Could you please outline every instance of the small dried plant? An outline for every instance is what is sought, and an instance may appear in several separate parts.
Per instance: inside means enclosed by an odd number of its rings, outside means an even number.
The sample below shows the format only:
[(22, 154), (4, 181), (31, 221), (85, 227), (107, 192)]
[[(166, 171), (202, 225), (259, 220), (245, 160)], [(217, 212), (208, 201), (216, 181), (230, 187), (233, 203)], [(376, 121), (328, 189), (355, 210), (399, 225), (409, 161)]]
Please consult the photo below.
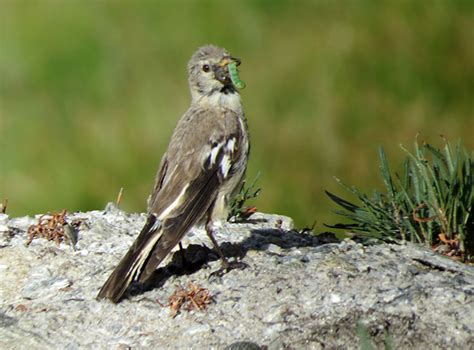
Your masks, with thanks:
[(28, 245), (36, 238), (43, 238), (51, 241), (55, 241), (57, 245), (64, 241), (69, 242), (74, 247), (77, 242), (77, 236), (76, 229), (82, 223), (83, 219), (78, 219), (69, 224), (66, 219), (67, 212), (65, 209), (58, 213), (46, 214), (40, 216), (37, 223), (30, 226), (27, 232), (28, 237), (26, 245)]
[(200, 287), (192, 282), (189, 282), (187, 289), (179, 286), (169, 298), (168, 305), (161, 305), (164, 306), (169, 306), (171, 310), (171, 317), (175, 317), (183, 308), (185, 311), (198, 310), (202, 310), (206, 309), (208, 305), (212, 302), (212, 298), (208, 289)]
[(67, 213), (65, 209), (59, 213), (45, 214), (39, 217), (37, 224), (31, 225), (28, 229), (28, 239), (26, 244), (28, 245), (36, 238), (44, 238), (48, 240), (53, 240), (58, 244), (65, 240), (64, 225), (65, 227), (66, 223), (65, 217)]

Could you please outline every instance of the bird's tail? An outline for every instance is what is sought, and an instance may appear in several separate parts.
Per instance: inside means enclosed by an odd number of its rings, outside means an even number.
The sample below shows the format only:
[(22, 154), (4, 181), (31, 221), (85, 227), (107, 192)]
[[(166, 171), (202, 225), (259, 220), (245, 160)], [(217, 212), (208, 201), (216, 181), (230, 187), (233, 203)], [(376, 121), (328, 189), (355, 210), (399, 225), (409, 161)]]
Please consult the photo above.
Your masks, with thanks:
[(155, 215), (149, 215), (148, 219), (142, 230), (133, 245), (126, 254), (104, 284), (98, 294), (96, 299), (110, 299), (112, 302), (117, 303), (131, 283), (139, 276), (144, 265), (149, 257), (151, 252), (162, 235), (161, 230), (161, 225)]
[[(105, 283), (99, 292), (97, 299), (110, 299), (114, 304), (118, 302), (132, 281), (137, 280), (142, 283), (149, 279), (157, 267), (180, 241), (189, 229), (208, 211), (215, 196), (215, 191), (220, 181), (217, 172), (214, 171), (199, 179), (191, 182), (188, 189), (175, 200), (171, 206), (175, 215), (170, 215), (161, 222), (154, 213), (149, 214), (147, 222), (132, 246)], [(171, 210), (167, 207), (166, 211)], [(173, 206), (177, 206), (176, 210)]]

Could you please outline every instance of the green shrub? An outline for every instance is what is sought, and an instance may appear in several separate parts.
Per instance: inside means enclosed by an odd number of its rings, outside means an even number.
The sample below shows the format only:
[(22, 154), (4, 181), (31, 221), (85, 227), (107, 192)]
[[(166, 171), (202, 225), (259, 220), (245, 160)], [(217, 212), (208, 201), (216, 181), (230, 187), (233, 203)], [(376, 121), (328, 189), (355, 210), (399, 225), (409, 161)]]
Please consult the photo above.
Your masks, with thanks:
[(382, 193), (377, 191), (370, 197), (354, 187), (343, 186), (358, 198), (360, 205), (356, 205), (331, 193), (326, 192), (331, 199), (344, 209), (336, 213), (350, 219), (349, 223), (336, 224), (330, 227), (348, 230), (367, 236), (387, 241), (394, 240), (406, 240), (431, 246), (442, 244), (451, 247), (449, 254), (469, 259), (474, 256), (474, 178), (474, 153), (464, 149), (459, 141), (454, 149), (446, 139), (442, 151), (426, 143), (419, 144), (416, 140), (413, 153), (401, 146), (402, 150), (407, 154), (401, 175), (391, 173), (383, 148), (379, 148), (380, 168), (386, 191)]
[(236, 196), (232, 201), (230, 205), (230, 209), (227, 220), (231, 220), (232, 219), (236, 222), (244, 221), (249, 218), (252, 214), (256, 212), (256, 207), (250, 206), (245, 206), (248, 200), (258, 197), (262, 189), (260, 188), (255, 189), (256, 182), (257, 182), (260, 175), (259, 172), (252, 183), (248, 186), (246, 186), (246, 180), (244, 180), (241, 187), (239, 192)]

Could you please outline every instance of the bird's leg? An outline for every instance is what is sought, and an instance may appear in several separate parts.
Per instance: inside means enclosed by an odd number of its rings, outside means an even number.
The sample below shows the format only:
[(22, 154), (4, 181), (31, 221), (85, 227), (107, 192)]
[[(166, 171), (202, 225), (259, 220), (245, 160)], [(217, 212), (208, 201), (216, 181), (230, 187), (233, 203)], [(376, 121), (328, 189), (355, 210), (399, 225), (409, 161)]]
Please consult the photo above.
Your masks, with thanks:
[(210, 277), (215, 276), (221, 277), (225, 273), (237, 268), (243, 269), (249, 266), (243, 262), (239, 261), (235, 261), (229, 262), (227, 258), (224, 255), (213, 235), (214, 231), (210, 217), (205, 226), (207, 235), (208, 235), (216, 251), (220, 257), (222, 262), (223, 267), (215, 272), (211, 273)]
[(181, 242), (179, 242), (179, 244), (181, 259), (182, 267), (184, 267), (187, 262), (186, 259), (184, 250)]
[(223, 268), (228, 269), (229, 265), (229, 261), (227, 259), (224, 255), (213, 235), (214, 231), (213, 227), (212, 226), (212, 221), (209, 219), (206, 224), (205, 228), (206, 232), (212, 243), (214, 247), (214, 248), (220, 257), (222, 262)]

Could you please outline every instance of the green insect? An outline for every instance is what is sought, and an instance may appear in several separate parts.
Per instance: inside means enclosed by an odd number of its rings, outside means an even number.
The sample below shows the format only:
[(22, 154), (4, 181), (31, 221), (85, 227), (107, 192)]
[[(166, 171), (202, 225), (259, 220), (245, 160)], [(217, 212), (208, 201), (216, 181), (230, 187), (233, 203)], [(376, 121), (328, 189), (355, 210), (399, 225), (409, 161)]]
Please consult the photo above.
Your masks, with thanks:
[(245, 88), (246, 84), (241, 80), (240, 79), (238, 73), (237, 66), (235, 62), (232, 62), (228, 64), (228, 69), (232, 82), (238, 89), (242, 89)]

